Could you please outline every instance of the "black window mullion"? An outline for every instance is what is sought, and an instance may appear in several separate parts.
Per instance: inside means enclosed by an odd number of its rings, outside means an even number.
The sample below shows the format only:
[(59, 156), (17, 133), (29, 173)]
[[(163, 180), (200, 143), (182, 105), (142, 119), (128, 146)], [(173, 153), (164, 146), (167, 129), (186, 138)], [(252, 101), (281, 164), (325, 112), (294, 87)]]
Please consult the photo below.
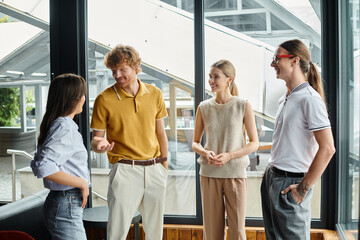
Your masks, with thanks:
[[(87, 17), (87, 0), (50, 0), (50, 57), (51, 79), (63, 73), (72, 73), (80, 75), (85, 78), (88, 88), (88, 40)], [(90, 143), (89, 120), (89, 98), (87, 93), (85, 103), (83, 108), (83, 112), (75, 120), (79, 126), (79, 130), (82, 135), (85, 147), (87, 148), (89, 159), (88, 157), (89, 168), (91, 172), (90, 163)], [(88, 202), (88, 206), (92, 207), (92, 196), (90, 191)]]
[[(204, 99), (205, 94), (204, 75), (205, 70), (204, 65), (205, 60), (204, 55), (204, 0), (194, 0), (194, 61), (195, 77), (194, 75), (195, 83), (195, 113), (198, 106)], [(199, 172), (200, 166), (196, 161), (199, 156), (196, 154), (195, 160), (195, 164), (196, 204), (196, 216), (178, 215), (166, 215), (164, 222), (170, 224), (193, 224), (202, 225), (202, 207), (201, 203), (200, 182)]]
[[(326, 100), (336, 148), (338, 148), (339, 144), (338, 113), (339, 115), (338, 96), (339, 83), (338, 78), (338, 53), (339, 46), (338, 35), (339, 31), (338, 18), (338, 5), (337, 0), (325, 0), (321, 2), (321, 6), (322, 42), (322, 78), (325, 83), (324, 85), (326, 96)], [(327, 168), (322, 177), (321, 186), (321, 218), (319, 223), (315, 224), (313, 222), (312, 226), (319, 224), (318, 227), (330, 229), (334, 229), (338, 216), (337, 204), (338, 200), (337, 198), (339, 191), (337, 184), (339, 163), (339, 154), (336, 153)]]
[[(194, 38), (195, 60), (195, 113), (201, 101), (205, 100), (205, 54), (204, 31), (204, 0), (194, 0)], [(199, 176), (200, 165), (196, 162), (195, 162), (196, 166), (196, 208), (197, 224), (202, 224), (203, 221), (202, 216), (201, 191), (200, 190), (200, 174)], [(197, 153), (195, 160), (200, 156)], [(204, 137), (202, 142), (203, 144)]]

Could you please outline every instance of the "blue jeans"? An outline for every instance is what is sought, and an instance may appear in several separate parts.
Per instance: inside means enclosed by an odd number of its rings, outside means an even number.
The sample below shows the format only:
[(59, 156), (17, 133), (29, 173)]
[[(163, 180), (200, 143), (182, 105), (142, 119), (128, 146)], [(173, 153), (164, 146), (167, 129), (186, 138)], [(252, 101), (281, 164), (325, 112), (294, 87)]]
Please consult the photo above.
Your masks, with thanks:
[(301, 182), (302, 178), (280, 176), (272, 171), (268, 166), (263, 177), (261, 188), (262, 205), (262, 209), (265, 228), (266, 239), (269, 240), (310, 240), (311, 207), (312, 187), (303, 200), (299, 205), (293, 198), (291, 191), (286, 194), (281, 194), (281, 191), (292, 184), (298, 184)]
[(51, 191), (47, 197), (43, 208), (43, 212), (45, 219), (45, 224), (51, 235), (53, 240), (55, 239), (62, 240), (72, 239), (81, 240), (86, 240), (86, 235), (82, 220), (83, 214), (83, 210), (81, 206), (82, 200), (82, 195), (80, 190), (76, 188), (64, 191)]

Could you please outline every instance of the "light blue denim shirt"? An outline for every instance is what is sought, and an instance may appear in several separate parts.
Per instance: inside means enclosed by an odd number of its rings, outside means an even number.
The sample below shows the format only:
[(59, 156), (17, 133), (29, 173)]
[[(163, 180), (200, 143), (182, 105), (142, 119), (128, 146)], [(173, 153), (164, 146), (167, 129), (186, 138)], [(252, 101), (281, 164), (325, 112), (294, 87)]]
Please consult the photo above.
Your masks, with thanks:
[(83, 143), (82, 135), (78, 131), (78, 125), (69, 117), (60, 117), (52, 122), (46, 139), (42, 145), (37, 147), (37, 151), (30, 165), (35, 176), (39, 178), (43, 178), (44, 187), (53, 190), (67, 190), (75, 187), (58, 184), (44, 178), (55, 173), (61, 170), (62, 171), (69, 174), (86, 179), (90, 187), (90, 177), (87, 160), (88, 156), (87, 151)]

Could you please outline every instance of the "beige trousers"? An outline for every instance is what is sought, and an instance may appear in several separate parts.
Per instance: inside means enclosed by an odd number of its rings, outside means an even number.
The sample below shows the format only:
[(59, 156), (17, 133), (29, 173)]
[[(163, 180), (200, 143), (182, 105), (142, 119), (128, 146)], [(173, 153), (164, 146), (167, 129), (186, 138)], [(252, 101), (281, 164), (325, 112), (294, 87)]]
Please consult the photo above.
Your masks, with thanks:
[(109, 214), (107, 229), (107, 239), (112, 240), (125, 240), (129, 230), (133, 216), (138, 209), (142, 217), (142, 222), (146, 240), (161, 240), (163, 233), (163, 219), (165, 199), (165, 192), (168, 172), (160, 163), (149, 166), (130, 165), (126, 164), (117, 163), (112, 166), (109, 178), (108, 198)]
[(226, 208), (227, 218), (228, 218), (229, 240), (246, 240), (245, 229), (246, 201), (246, 193), (247, 187), (246, 178), (212, 178), (201, 176), (200, 177), (202, 199), (203, 219), (204, 229), (203, 234), (204, 240), (217, 240), (226, 239), (225, 210)]

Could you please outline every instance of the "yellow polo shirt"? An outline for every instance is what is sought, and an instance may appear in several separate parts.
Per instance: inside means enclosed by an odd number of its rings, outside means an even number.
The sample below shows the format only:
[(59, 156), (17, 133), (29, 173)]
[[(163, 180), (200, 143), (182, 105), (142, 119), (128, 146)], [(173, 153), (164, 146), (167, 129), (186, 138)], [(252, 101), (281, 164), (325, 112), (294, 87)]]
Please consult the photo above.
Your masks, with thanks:
[(95, 100), (94, 104), (91, 124), (91, 128), (95, 130), (106, 130), (107, 141), (115, 143), (113, 150), (107, 152), (110, 163), (115, 163), (121, 159), (142, 160), (154, 158), (160, 155), (160, 148), (156, 134), (156, 120), (167, 116), (164, 100), (160, 89), (150, 84), (142, 83), (138, 78), (139, 86), (138, 94), (134, 97), (128, 94), (120, 87), (116, 83), (99, 94)]

